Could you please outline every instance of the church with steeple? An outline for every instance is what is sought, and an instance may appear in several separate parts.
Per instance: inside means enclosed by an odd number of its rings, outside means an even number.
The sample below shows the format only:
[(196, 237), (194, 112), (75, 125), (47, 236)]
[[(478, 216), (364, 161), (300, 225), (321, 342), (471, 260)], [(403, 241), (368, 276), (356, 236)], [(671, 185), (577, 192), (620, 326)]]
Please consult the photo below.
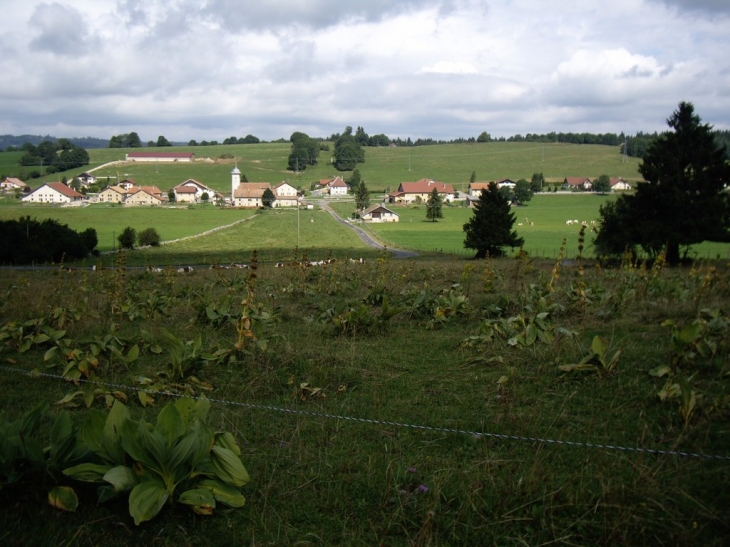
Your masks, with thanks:
[(236, 165), (231, 173), (231, 203), (234, 207), (251, 208), (258, 208), (263, 207), (263, 194), (267, 189), (273, 192), (275, 199), (272, 205), (274, 207), (296, 207), (298, 203), (297, 194), (297, 189), (284, 181), (272, 188), (270, 183), (255, 182), (251, 183), (247, 182), (241, 183), (241, 172)]

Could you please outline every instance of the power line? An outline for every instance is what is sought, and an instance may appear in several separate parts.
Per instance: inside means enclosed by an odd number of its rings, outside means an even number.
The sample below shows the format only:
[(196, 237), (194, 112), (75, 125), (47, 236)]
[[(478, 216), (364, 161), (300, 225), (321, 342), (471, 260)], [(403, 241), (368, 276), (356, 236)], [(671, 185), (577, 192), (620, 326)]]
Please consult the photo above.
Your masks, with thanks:
[[(730, 456), (637, 447), (630, 447), (610, 444), (564, 440), (538, 437), (531, 437), (425, 425), (325, 413), (293, 409), (274, 406), (240, 402), (214, 398), (196, 397), (165, 391), (159, 391), (133, 386), (81, 379), (79, 383), (137, 392), (147, 393), (153, 395), (164, 395), (177, 398), (186, 397), (196, 400), (203, 399), (222, 406), (235, 407), (309, 417), (313, 418), (332, 419), (374, 425), (379, 425), (425, 431), (466, 435), (476, 438), (488, 438), (506, 441), (526, 442), (625, 452), (713, 460), (730, 461)], [(31, 371), (5, 366), (0, 366), (0, 371), (24, 375), (32, 377), (43, 377), (66, 382), (66, 379), (58, 375), (36, 371)]]

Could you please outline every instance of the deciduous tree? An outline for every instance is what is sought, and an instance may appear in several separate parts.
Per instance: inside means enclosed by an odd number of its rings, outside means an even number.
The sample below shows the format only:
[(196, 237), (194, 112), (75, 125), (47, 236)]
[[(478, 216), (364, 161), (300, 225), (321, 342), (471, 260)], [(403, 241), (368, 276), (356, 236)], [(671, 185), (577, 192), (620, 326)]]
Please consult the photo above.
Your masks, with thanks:
[(610, 192), (611, 189), (610, 184), (610, 178), (604, 174), (599, 177), (593, 181), (592, 186), (593, 191), (604, 194)]
[(515, 198), (518, 202), (523, 203), (530, 201), (532, 199), (533, 195), (532, 189), (530, 183), (525, 179), (520, 179), (515, 183), (514, 194)]

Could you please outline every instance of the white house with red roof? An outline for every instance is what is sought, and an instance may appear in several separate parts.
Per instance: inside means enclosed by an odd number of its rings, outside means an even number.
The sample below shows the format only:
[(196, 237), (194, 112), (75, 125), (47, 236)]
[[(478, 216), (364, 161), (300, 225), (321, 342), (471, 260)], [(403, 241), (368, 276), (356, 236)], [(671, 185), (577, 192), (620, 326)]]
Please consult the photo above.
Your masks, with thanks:
[(48, 203), (63, 204), (76, 202), (84, 200), (84, 196), (61, 182), (50, 182), (44, 184), (31, 192), (27, 195), (21, 198), (23, 202), (36, 203)]
[(157, 151), (153, 152), (131, 152), (126, 154), (126, 161), (135, 162), (191, 162), (195, 161), (195, 155), (191, 152), (172, 152)]
[(349, 188), (342, 178), (338, 176), (328, 185), (329, 191), (330, 196), (347, 196)]
[(331, 196), (345, 195), (349, 192), (349, 187), (342, 177), (338, 175), (331, 179), (319, 179), (319, 186), (324, 189), (326, 189)]
[(189, 179), (173, 188), (173, 192), (175, 196), (175, 201), (179, 203), (183, 202), (192, 203), (201, 202), (203, 194), (207, 193), (210, 200), (214, 199), (216, 194), (214, 190), (194, 179)]
[(468, 198), (479, 199), (482, 190), (488, 190), (490, 182), (474, 182), (469, 184), (468, 189)]
[(434, 189), (437, 190), (443, 201), (448, 202), (452, 202), (455, 196), (455, 192), (452, 185), (425, 178), (415, 182), (402, 182), (397, 190), (389, 194), (389, 201), (392, 203), (398, 203), (409, 204), (420, 201), (425, 203)]

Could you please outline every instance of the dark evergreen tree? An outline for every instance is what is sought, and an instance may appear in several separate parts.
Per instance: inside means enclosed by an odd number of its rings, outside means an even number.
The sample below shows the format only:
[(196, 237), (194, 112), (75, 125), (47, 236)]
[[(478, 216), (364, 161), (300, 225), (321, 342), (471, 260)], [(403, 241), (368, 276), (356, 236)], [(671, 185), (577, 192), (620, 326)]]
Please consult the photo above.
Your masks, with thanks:
[(355, 193), (355, 204), (358, 214), (368, 207), (370, 203), (370, 193), (366, 186), (365, 182), (363, 179), (358, 186)]
[(605, 252), (618, 249), (618, 245), (602, 245), (602, 242), (613, 240), (613, 236), (607, 233), (610, 223), (617, 220), (632, 228), (625, 231), (624, 247), (639, 246), (652, 256), (665, 249), (667, 262), (673, 265), (680, 263), (680, 248), (704, 241), (730, 242), (730, 205), (726, 185), (730, 179), (730, 166), (725, 159), (725, 149), (716, 145), (710, 124), (702, 124), (691, 103), (682, 102), (667, 122), (672, 129), (653, 140), (643, 157), (639, 170), (645, 181), (638, 184), (635, 194), (620, 195), (617, 201), (621, 203), (612, 210), (606, 209), (603, 213), (612, 213), (613, 217), (602, 216), (602, 222), (596, 241), (597, 250)]
[(533, 194), (541, 192), (543, 188), (544, 182), (544, 177), (542, 172), (538, 173), (534, 172), (531, 178), (530, 184)]
[(270, 188), (266, 188), (262, 196), (262, 200), (263, 206), (267, 208), (271, 208), (276, 198), (275, 194), (273, 192)]
[(433, 222), (437, 222), (437, 219), (443, 218), (442, 205), (442, 199), (437, 189), (433, 188), (426, 203), (426, 218)]
[(346, 181), (352, 191), (355, 192), (361, 181), (361, 175), (359, 169), (355, 168), (352, 173), (351, 177)]
[(502, 247), (518, 247), (525, 242), (512, 229), (515, 222), (515, 215), (511, 210), (509, 202), (499, 190), (495, 182), (491, 182), (488, 188), (481, 191), (479, 202), (474, 202), (473, 216), (463, 227), (465, 234), (464, 247), (476, 250), (475, 258), (479, 259), (487, 257), (501, 256), (503, 252)]
[(118, 237), (117, 235), (117, 239), (121, 247), (127, 249), (133, 249), (135, 244), (137, 240), (136, 230), (131, 227), (126, 227)]

